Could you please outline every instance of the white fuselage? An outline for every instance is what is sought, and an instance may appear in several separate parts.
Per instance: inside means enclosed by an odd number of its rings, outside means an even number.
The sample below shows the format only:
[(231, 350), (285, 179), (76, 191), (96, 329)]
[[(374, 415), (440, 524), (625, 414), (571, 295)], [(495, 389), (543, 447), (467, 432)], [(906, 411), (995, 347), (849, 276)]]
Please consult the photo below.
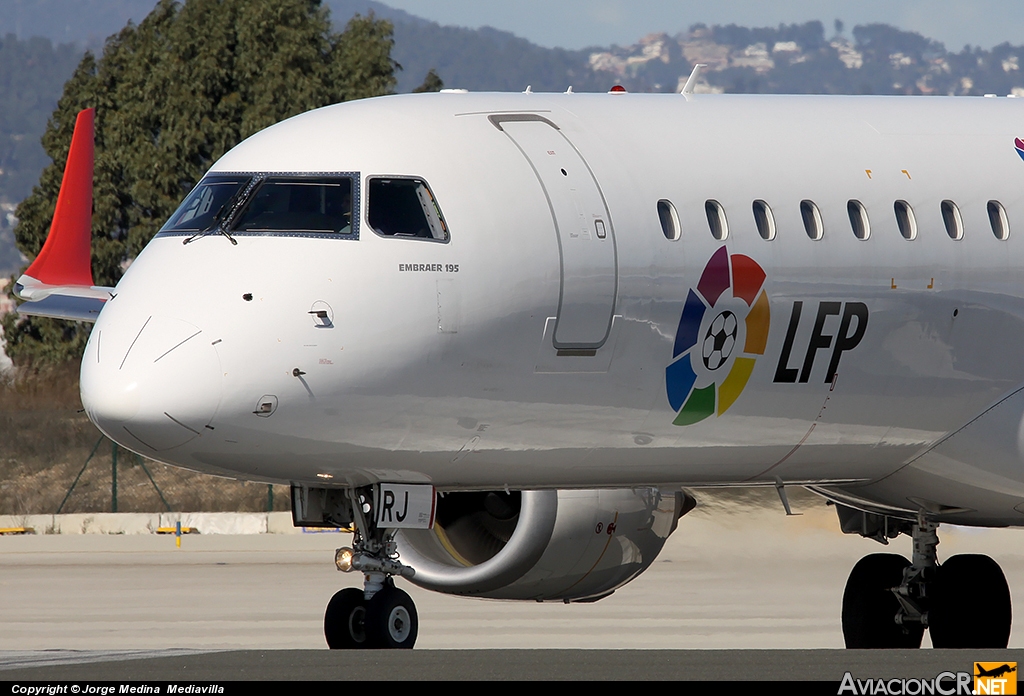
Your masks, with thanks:
[[(1017, 445), (1023, 407), (1011, 397), (1024, 382), (1024, 281), (1024, 163), (1013, 147), (1024, 105), (1015, 99), (536, 94), (444, 94), (387, 97), (329, 107), (290, 119), (250, 138), (217, 162), (211, 173), (355, 173), (359, 239), (237, 234), (237, 247), (216, 233), (183, 245), (181, 235), (160, 235), (136, 258), (98, 319), (83, 361), (82, 398), (93, 421), (120, 444), (168, 463), (247, 480), (349, 485), (380, 481), (429, 481), (441, 489), (582, 488), (784, 482), (810, 485), (863, 507), (909, 514), (923, 507), (974, 524), (1024, 524), (1024, 460)], [(679, 426), (665, 386), (685, 300), (721, 247), (763, 268), (771, 320), (764, 349), (727, 407), (693, 424)], [(366, 220), (368, 180), (391, 175), (427, 181), (451, 233), (448, 241), (377, 235)], [(955, 452), (941, 449), (943, 440), (994, 406), (1000, 419), (981, 440), (962, 434)], [(759, 236), (751, 206), (757, 199), (770, 205), (777, 234), (770, 242)], [(695, 352), (696, 388), (721, 381), (735, 356), (714, 371)], [(681, 238), (668, 240), (657, 209), (663, 199), (677, 210)], [(729, 225), (725, 240), (709, 232), (706, 201), (717, 201)], [(571, 237), (572, 205), (585, 227), (600, 217), (606, 237)], [(800, 202), (812, 201), (820, 212), (822, 238), (808, 238)], [(908, 203), (916, 221), (916, 239), (900, 235), (894, 202)], [(952, 240), (943, 221), (942, 201), (957, 204), (964, 238)], [(871, 235), (859, 240), (851, 229), (850, 200), (863, 204)], [(988, 201), (1001, 203), (1010, 227), (1007, 240), (993, 234)], [(864, 335), (836, 353), (858, 324), (849, 307), (868, 311)], [(748, 311), (740, 299), (726, 293), (713, 310)], [(700, 349), (714, 317), (709, 312), (698, 328)], [(563, 168), (569, 188), (560, 193), (554, 172)], [(309, 312), (327, 309), (328, 326)]]

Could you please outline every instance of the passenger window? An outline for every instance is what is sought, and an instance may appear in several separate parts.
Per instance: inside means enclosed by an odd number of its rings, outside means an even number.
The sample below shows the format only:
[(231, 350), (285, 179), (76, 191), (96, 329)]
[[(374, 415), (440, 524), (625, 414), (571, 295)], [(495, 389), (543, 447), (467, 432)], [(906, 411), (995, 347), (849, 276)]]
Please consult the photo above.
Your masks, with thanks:
[(856, 237), (860, 240), (865, 240), (869, 238), (870, 234), (870, 225), (866, 209), (860, 201), (856, 200), (848, 200), (848, 213), (852, 229)]
[(728, 224), (724, 209), (718, 201), (714, 200), (707, 200), (705, 206), (706, 214), (708, 221), (710, 230), (713, 236), (717, 240), (725, 240), (728, 236)]
[(949, 237), (954, 240), (962, 240), (964, 233), (962, 218), (959, 210), (956, 204), (950, 200), (944, 200), (941, 204), (941, 212), (945, 228)]
[(753, 214), (759, 235), (765, 240), (769, 241), (774, 239), (776, 234), (776, 228), (773, 213), (769, 205), (764, 200), (755, 200), (752, 206)]
[(681, 237), (681, 228), (677, 212), (673, 204), (667, 200), (663, 199), (658, 201), (657, 208), (659, 217), (664, 235), (668, 240), (675, 241)]
[(352, 180), (347, 177), (267, 177), (256, 189), (231, 227), (232, 231), (263, 233), (300, 233), (349, 235), (354, 233), (352, 226)]
[(1008, 239), (1009, 233), (1009, 228), (1007, 215), (1005, 209), (1000, 202), (994, 200), (990, 200), (987, 205), (987, 209), (991, 227), (994, 234), (997, 239), (1002, 240)]
[(917, 231), (916, 219), (912, 207), (906, 201), (898, 200), (894, 204), (894, 210), (899, 230), (902, 236), (909, 241), (916, 239)]
[(816, 241), (823, 237), (823, 225), (820, 212), (816, 204), (809, 200), (803, 200), (800, 204), (800, 211), (805, 230), (809, 238)]
[(377, 234), (384, 236), (430, 239), (438, 241), (447, 241), (449, 237), (448, 230), (436, 200), (425, 181), (415, 178), (373, 178), (369, 180), (368, 201), (368, 222)]

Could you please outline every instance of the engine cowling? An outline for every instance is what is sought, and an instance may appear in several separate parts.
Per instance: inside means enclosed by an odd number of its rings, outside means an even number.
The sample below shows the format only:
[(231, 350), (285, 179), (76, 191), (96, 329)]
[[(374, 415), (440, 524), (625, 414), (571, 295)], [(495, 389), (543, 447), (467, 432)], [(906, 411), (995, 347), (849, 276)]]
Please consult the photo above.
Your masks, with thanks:
[(594, 601), (610, 594), (648, 568), (674, 530), (680, 517), (694, 507), (695, 500), (682, 492), (663, 493), (655, 488), (619, 490), (580, 490), (449, 493), (439, 499), (434, 530), (402, 530), (395, 536), (402, 562), (416, 569), (412, 582), (424, 588), (443, 593), (499, 599)]

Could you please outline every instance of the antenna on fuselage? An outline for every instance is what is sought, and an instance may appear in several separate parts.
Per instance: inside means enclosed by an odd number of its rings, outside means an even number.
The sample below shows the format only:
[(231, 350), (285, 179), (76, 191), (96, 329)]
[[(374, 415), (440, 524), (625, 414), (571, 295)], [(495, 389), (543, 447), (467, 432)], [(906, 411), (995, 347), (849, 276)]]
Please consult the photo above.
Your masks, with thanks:
[(707, 64), (701, 64), (699, 63), (694, 65), (692, 71), (680, 93), (682, 95), (690, 95), (694, 93), (694, 90), (699, 73), (702, 69), (707, 67)]
[(776, 477), (775, 482), (775, 487), (785, 510), (786, 516), (798, 516), (802, 513), (793, 513), (788, 497), (785, 490), (785, 485), (780, 477)]

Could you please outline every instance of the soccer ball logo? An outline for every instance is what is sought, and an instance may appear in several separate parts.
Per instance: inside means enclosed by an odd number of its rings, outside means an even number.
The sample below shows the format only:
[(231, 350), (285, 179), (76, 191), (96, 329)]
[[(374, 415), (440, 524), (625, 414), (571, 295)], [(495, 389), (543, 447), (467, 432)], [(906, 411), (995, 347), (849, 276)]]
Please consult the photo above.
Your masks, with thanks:
[(724, 245), (709, 260), (696, 287), (689, 290), (682, 312), (674, 343), (673, 361), (666, 369), (666, 387), (669, 403), (677, 415), (672, 423), (683, 426), (696, 423), (713, 415), (722, 416), (739, 397), (752, 373), (757, 357), (765, 352), (770, 322), (770, 307), (764, 286), (766, 273), (752, 258), (742, 255), (729, 255)]
[(710, 370), (717, 370), (730, 356), (735, 345), (738, 327), (735, 314), (726, 310), (717, 316), (707, 331), (703, 345), (703, 363)]

